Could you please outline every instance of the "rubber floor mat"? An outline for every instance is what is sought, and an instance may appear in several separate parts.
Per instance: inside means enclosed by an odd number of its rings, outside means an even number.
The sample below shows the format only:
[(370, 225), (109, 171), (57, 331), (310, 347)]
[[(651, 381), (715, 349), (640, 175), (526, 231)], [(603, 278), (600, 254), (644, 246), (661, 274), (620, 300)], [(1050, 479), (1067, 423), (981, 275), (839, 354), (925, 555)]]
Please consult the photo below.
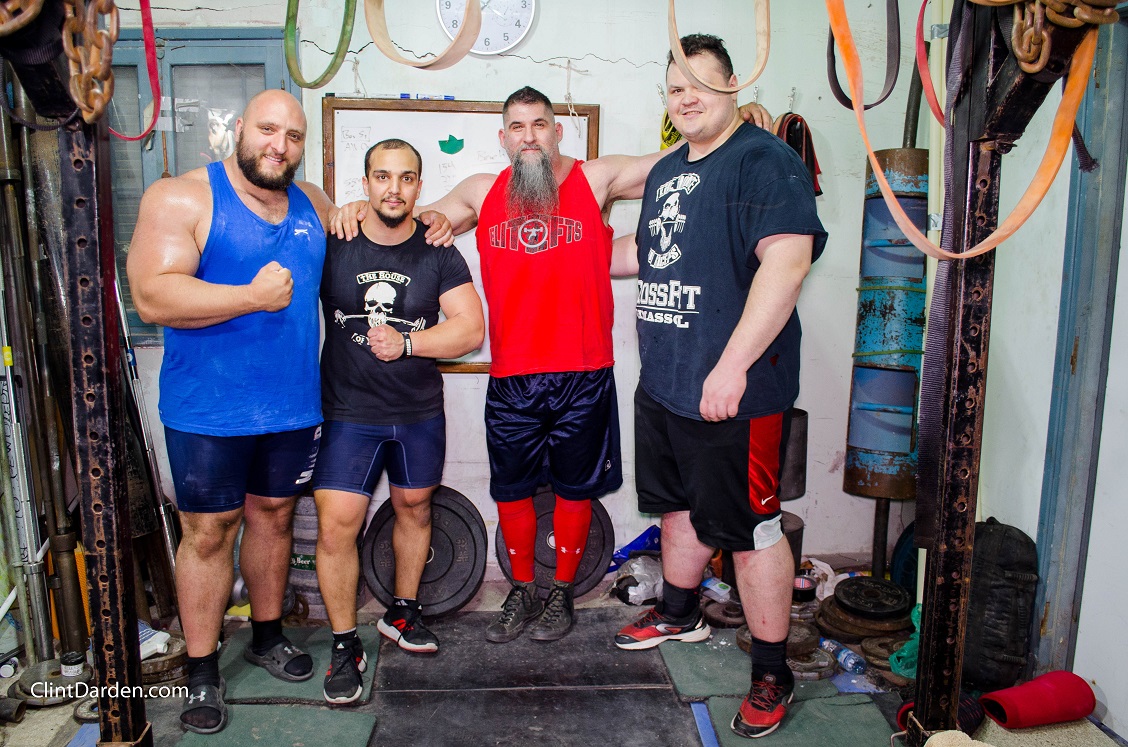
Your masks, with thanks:
[[(239, 630), (225, 642), (220, 658), (220, 671), (226, 682), (225, 702), (230, 703), (324, 704), (323, 681), (330, 662), (332, 634), (330, 627), (302, 628), (285, 628), (285, 634), (294, 644), (313, 657), (313, 677), (303, 682), (288, 682), (275, 678), (264, 669), (248, 662), (243, 657), (243, 650), (252, 637), (249, 628)], [(375, 626), (359, 626), (358, 631), (368, 658), (368, 670), (363, 676), (364, 689), (359, 703), (370, 701), (373, 678), (381, 636)]]
[[(789, 708), (785, 720), (779, 729), (768, 737), (771, 747), (834, 747), (855, 746), (878, 747), (889, 744), (889, 738), (894, 733), (877, 707), (867, 695), (842, 695), (835, 697), (795, 701)], [(717, 737), (722, 747), (748, 747), (749, 741), (731, 731), (731, 723), (740, 705), (741, 698), (714, 697), (709, 699), (708, 706)]]
[(204, 735), (185, 733), (177, 743), (178, 747), (261, 747), (265, 745), (272, 747), (312, 747), (316, 745), (361, 746), (368, 744), (376, 724), (376, 717), (370, 714), (336, 709), (301, 706), (257, 705), (229, 705), (229, 720), (225, 730), (215, 735)]
[[(683, 700), (698, 701), (714, 696), (744, 696), (750, 688), (751, 665), (749, 656), (736, 645), (735, 629), (714, 630), (713, 636), (706, 641), (695, 643), (686, 643), (678, 641), (666, 641), (658, 647), (677, 693)], [(830, 681), (796, 682), (796, 699), (806, 699), (837, 696), (838, 691)]]
[(637, 609), (625, 607), (577, 609), (575, 627), (566, 637), (554, 642), (536, 642), (523, 635), (510, 643), (498, 644), (487, 642), (484, 636), (487, 625), (496, 618), (497, 612), (468, 612), (437, 619), (428, 627), (440, 640), (440, 652), (425, 657), (405, 652), (387, 640), (376, 673), (376, 688), (381, 691), (432, 691), (527, 687), (623, 687), (650, 686), (669, 687), (669, 681), (660, 656), (654, 651), (623, 651), (614, 645), (614, 636), (623, 625), (638, 616)]

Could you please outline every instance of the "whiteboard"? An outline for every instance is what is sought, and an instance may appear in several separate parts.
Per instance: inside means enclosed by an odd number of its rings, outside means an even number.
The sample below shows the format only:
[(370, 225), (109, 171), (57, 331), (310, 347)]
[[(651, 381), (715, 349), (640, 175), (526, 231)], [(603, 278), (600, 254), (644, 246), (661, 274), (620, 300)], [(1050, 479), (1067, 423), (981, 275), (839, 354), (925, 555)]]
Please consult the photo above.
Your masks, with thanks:
[[(502, 126), (501, 102), (371, 99), (325, 97), (323, 103), (324, 190), (337, 205), (363, 199), (364, 155), (374, 143), (391, 138), (403, 139), (419, 150), (423, 163), (420, 204), (429, 204), (439, 199), (465, 178), (480, 173), (500, 173), (511, 162), (499, 142), (498, 133)], [(564, 131), (560, 149), (563, 155), (585, 160), (598, 157), (598, 105), (557, 106), (553, 110)], [(483, 298), (479, 258), (472, 231), (458, 238), (455, 244), (467, 261), (478, 293)], [(490, 359), (487, 339), (482, 348), (458, 360), (459, 365), (443, 366), (446, 371), (486, 371)]]

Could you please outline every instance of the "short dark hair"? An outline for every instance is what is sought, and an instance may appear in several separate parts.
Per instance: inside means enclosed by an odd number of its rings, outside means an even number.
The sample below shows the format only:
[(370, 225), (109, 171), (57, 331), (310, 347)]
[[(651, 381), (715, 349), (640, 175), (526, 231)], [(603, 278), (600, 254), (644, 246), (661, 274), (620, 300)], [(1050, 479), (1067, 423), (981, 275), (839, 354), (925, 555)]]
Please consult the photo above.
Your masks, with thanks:
[(379, 142), (370, 147), (366, 153), (364, 158), (365, 170), (364, 176), (367, 180), (370, 170), (370, 158), (373, 152), (379, 149), (384, 150), (389, 150), (410, 149), (415, 155), (418, 162), (418, 173), (421, 178), (422, 174), (422, 159), (420, 153), (409, 143), (403, 140), (394, 138), (390, 138)]
[(541, 103), (551, 115), (553, 111), (553, 105), (546, 95), (530, 86), (526, 86), (512, 93), (504, 102), (502, 112), (503, 118), (505, 117), (510, 107), (515, 104), (531, 105)]
[[(680, 42), (685, 55), (688, 59), (701, 54), (710, 54), (719, 62), (726, 80), (732, 76), (734, 72), (731, 58), (724, 45), (723, 40), (716, 36), (705, 34), (691, 34), (681, 37)], [(667, 56), (667, 68), (674, 63), (672, 50)]]

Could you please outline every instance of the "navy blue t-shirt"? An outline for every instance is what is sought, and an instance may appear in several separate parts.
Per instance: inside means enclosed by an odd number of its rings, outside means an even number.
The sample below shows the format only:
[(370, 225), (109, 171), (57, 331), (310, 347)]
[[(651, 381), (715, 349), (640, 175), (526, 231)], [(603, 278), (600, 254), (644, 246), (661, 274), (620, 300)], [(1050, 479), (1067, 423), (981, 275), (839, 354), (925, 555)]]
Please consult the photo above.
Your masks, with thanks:
[(368, 328), (385, 323), (402, 333), (428, 329), (438, 324), (441, 294), (472, 281), (466, 262), (455, 247), (434, 247), (424, 243), (425, 226), (417, 221), (414, 234), (402, 244), (389, 247), (374, 243), (362, 233), (349, 242), (329, 235), (320, 295), (324, 320), (325, 338), (321, 359), (322, 407), (325, 419), (372, 425), (397, 425), (421, 422), (443, 413), (443, 380), (434, 359), (414, 357), (381, 362), (368, 348)]
[[(701, 420), (699, 409), (704, 381), (718, 361), (743, 312), (753, 278), (760, 264), (754, 252), (760, 239), (779, 234), (814, 235), (813, 259), (819, 258), (828, 237), (818, 217), (811, 177), (800, 157), (780, 139), (752, 125), (742, 124), (726, 142), (702, 159), (688, 161), (688, 147), (661, 160), (650, 170), (636, 236), (640, 266), (636, 309), (641, 365), (640, 383), (651, 397), (678, 415)], [(783, 412), (798, 396), (801, 328), (794, 311), (781, 332), (748, 371), (747, 386), (736, 417), (746, 419)]]

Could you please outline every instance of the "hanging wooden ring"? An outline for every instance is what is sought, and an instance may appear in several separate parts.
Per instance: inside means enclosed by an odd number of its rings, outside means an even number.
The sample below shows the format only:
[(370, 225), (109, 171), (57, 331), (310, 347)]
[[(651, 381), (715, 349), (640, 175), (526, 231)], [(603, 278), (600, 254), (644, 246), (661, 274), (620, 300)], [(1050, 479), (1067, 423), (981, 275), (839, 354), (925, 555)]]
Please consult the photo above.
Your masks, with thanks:
[(459, 61), (470, 51), (480, 32), (481, 26), (481, 6), (479, 0), (467, 0), (464, 17), (460, 30), (448, 47), (433, 58), (421, 60), (410, 60), (399, 54), (389, 36), (384, 9), (384, 0), (365, 0), (365, 10), (366, 22), (374, 43), (389, 59), (408, 66), (433, 70), (447, 69)]
[(737, 93), (750, 85), (760, 77), (766, 67), (770, 50), (770, 12), (768, 0), (756, 0), (756, 17), (757, 59), (755, 68), (747, 81), (734, 87), (713, 86), (700, 79), (690, 66), (681, 44), (675, 16), (675, 0), (669, 0), (668, 19), (669, 43), (673, 61), (685, 77), (699, 87), (723, 94)]
[(328, 83), (338, 72), (346, 56), (354, 27), (356, 0), (345, 0), (344, 18), (336, 50), (326, 70), (312, 81), (307, 81), (302, 74), (297, 59), (297, 16), (300, 0), (288, 0), (287, 15), (284, 33), (284, 48), (287, 66), (291, 76), (295, 83), (302, 88), (317, 89)]

